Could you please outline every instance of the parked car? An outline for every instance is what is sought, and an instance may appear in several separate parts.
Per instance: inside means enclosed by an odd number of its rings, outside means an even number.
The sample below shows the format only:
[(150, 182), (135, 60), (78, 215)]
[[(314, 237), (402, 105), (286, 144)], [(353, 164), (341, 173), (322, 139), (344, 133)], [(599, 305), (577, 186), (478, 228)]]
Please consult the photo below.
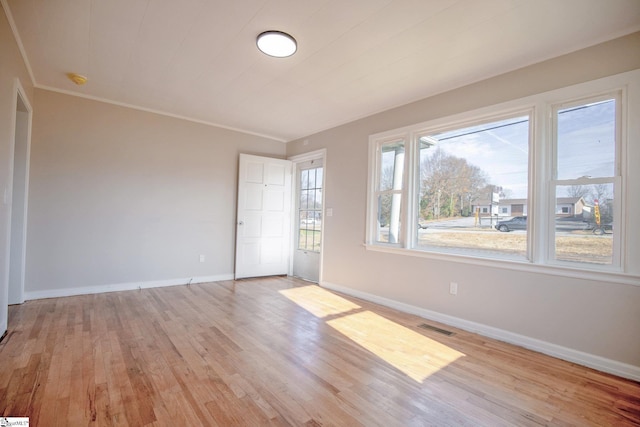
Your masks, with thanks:
[(518, 216), (510, 219), (509, 220), (499, 221), (495, 226), (496, 229), (502, 232), (508, 232), (514, 230), (526, 230), (527, 226), (527, 216)]

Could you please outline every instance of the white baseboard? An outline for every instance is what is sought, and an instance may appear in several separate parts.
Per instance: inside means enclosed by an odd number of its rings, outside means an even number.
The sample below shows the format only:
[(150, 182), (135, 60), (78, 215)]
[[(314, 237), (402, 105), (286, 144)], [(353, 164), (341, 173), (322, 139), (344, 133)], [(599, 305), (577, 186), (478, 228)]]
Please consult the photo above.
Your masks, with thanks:
[(121, 291), (134, 290), (152, 288), (191, 284), (232, 280), (234, 279), (233, 273), (224, 275), (207, 276), (172, 279), (157, 281), (134, 282), (96, 286), (58, 289), (38, 291), (25, 291), (25, 300), (29, 300), (82, 295)]
[(519, 346), (558, 358), (618, 376), (634, 380), (640, 382), (640, 367), (605, 358), (540, 340), (501, 329), (463, 319), (415, 306), (329, 282), (323, 281), (320, 286), (329, 289), (404, 312), (449, 325), (454, 327)]

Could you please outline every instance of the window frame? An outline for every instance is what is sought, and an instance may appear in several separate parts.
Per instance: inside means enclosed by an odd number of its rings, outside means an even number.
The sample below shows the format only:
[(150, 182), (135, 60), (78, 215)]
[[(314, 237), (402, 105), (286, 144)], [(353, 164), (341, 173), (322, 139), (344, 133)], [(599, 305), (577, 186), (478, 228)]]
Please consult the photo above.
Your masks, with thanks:
[[(420, 169), (419, 138), (429, 134), (436, 134), (453, 130), (497, 122), (514, 118), (527, 116), (529, 121), (527, 173), (527, 203), (531, 202), (533, 176), (532, 153), (534, 141), (533, 127), (535, 122), (535, 107), (527, 104), (514, 108), (498, 109), (488, 113), (484, 113), (474, 116), (474, 112), (463, 113), (459, 120), (452, 116), (450, 120), (440, 124), (436, 122), (428, 122), (412, 127), (409, 133), (410, 138), (412, 158), (411, 169), (413, 181), (412, 193), (406, 198), (414, 201), (408, 209), (412, 209), (411, 218), (418, 219), (417, 211), (419, 203)], [(412, 243), (406, 249), (424, 252), (431, 252), (461, 256), (456, 252), (456, 248), (434, 250), (417, 244), (418, 237), (414, 226), (406, 241)], [(532, 249), (532, 240), (529, 233), (529, 228), (527, 228), (527, 240), (523, 262), (530, 262)], [(486, 259), (511, 260), (514, 259), (506, 255), (502, 256), (490, 256), (485, 252), (479, 251), (474, 255), (468, 256)], [(491, 207), (481, 207), (481, 213), (485, 214), (491, 211)]]
[[(550, 133), (549, 138), (551, 145), (549, 162), (551, 166), (548, 189), (549, 204), (548, 219), (550, 226), (555, 223), (556, 190), (558, 186), (577, 185), (613, 184), (614, 197), (613, 212), (613, 221), (614, 225), (612, 247), (613, 251), (611, 264), (602, 265), (588, 262), (580, 263), (556, 259), (555, 226), (547, 227), (547, 237), (548, 241), (546, 263), (553, 265), (572, 267), (577, 266), (594, 270), (623, 272), (622, 257), (622, 244), (625, 226), (622, 213), (624, 208), (624, 191), (622, 167), (623, 160), (626, 159), (626, 145), (623, 140), (623, 129), (627, 126), (622, 116), (626, 109), (622, 99), (626, 96), (626, 91), (623, 87), (603, 92), (557, 102), (549, 106)], [(557, 115), (560, 110), (611, 99), (615, 100), (616, 109), (615, 114), (615, 162), (613, 176), (592, 178), (582, 177), (571, 179), (558, 179), (557, 175), (558, 163), (558, 126)]]
[[(383, 138), (377, 139), (374, 145), (370, 147), (375, 153), (369, 156), (370, 163), (369, 170), (373, 170), (374, 176), (368, 183), (368, 211), (373, 214), (367, 216), (367, 244), (372, 245), (379, 245), (388, 247), (403, 248), (406, 243), (406, 230), (407, 226), (406, 215), (408, 204), (407, 194), (408, 176), (407, 171), (410, 166), (411, 153), (407, 146), (408, 138), (408, 134), (395, 132)], [(378, 197), (384, 194), (401, 194), (401, 208), (400, 226), (398, 232), (398, 242), (394, 243), (378, 241)], [(402, 183), (402, 188), (399, 190), (380, 190), (380, 183), (382, 176), (382, 158), (381, 154), (383, 145), (402, 142), (405, 147)]]
[[(629, 122), (631, 111), (640, 111), (640, 69), (565, 87), (493, 105), (483, 107), (375, 134), (369, 135), (369, 177), (368, 182), (365, 249), (370, 250), (447, 261), (594, 280), (600, 279), (618, 283), (640, 285), (638, 269), (629, 267), (629, 258), (637, 252), (636, 248), (628, 248), (626, 235), (628, 215), (627, 209), (628, 151), (628, 132), (640, 136), (640, 127)], [(474, 123), (527, 110), (532, 110), (530, 127), (531, 141), (529, 156), (528, 232), (528, 261), (448, 253), (414, 248), (413, 233), (416, 227), (410, 220), (415, 217), (416, 204), (412, 202), (416, 192), (417, 175), (414, 149), (407, 150), (411, 158), (405, 158), (405, 179), (411, 178), (403, 189), (405, 205), (411, 197), (412, 205), (405, 209), (402, 219), (405, 223), (402, 235), (406, 238), (398, 245), (391, 245), (375, 242), (372, 238), (374, 230), (372, 222), (372, 172), (377, 160), (375, 147), (381, 141), (401, 137), (411, 144), (414, 135), (428, 129), (462, 126), (466, 123)], [(598, 96), (605, 96), (620, 92), (620, 107), (617, 111), (620, 121), (616, 161), (619, 183), (615, 184), (615, 214), (618, 218), (616, 225), (618, 236), (616, 243), (618, 250), (615, 264), (602, 266), (597, 264), (565, 262), (556, 260), (550, 256), (550, 246), (554, 245), (551, 235), (555, 222), (555, 193), (551, 193), (551, 183), (556, 166), (551, 164), (554, 155), (552, 106), (593, 99)], [(593, 178), (589, 183), (598, 183)]]

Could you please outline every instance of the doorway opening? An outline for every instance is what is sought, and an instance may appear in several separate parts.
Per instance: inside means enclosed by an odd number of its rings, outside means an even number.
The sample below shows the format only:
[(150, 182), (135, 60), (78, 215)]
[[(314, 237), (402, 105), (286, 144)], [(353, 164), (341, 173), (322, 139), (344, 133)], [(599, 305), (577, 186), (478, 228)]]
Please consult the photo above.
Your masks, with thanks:
[(8, 277), (8, 305), (24, 303), (27, 216), (30, 144), (31, 122), (32, 110), (20, 84), (16, 81), (15, 125), (13, 151), (13, 160), (11, 192), (7, 197), (11, 202), (10, 215), (9, 266)]

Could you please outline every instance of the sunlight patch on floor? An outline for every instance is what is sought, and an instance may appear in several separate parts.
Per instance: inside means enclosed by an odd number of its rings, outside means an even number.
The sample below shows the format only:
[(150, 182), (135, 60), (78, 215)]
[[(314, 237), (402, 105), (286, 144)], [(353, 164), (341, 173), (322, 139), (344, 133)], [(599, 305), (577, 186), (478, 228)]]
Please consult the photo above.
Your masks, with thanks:
[(422, 382), (428, 377), (463, 356), (464, 354), (436, 341), (407, 328), (370, 311), (366, 311), (345, 316), (326, 322), (331, 326), (352, 340), (376, 355), (418, 382)]
[(465, 355), (439, 342), (368, 310), (363, 310), (360, 306), (315, 285), (281, 290), (281, 294), (321, 319), (333, 315), (326, 323), (353, 341), (416, 381), (421, 383), (427, 378)]
[(361, 307), (343, 298), (333, 294), (315, 285), (292, 288), (278, 291), (283, 295), (317, 317), (322, 318), (348, 312), (354, 310), (360, 309)]

